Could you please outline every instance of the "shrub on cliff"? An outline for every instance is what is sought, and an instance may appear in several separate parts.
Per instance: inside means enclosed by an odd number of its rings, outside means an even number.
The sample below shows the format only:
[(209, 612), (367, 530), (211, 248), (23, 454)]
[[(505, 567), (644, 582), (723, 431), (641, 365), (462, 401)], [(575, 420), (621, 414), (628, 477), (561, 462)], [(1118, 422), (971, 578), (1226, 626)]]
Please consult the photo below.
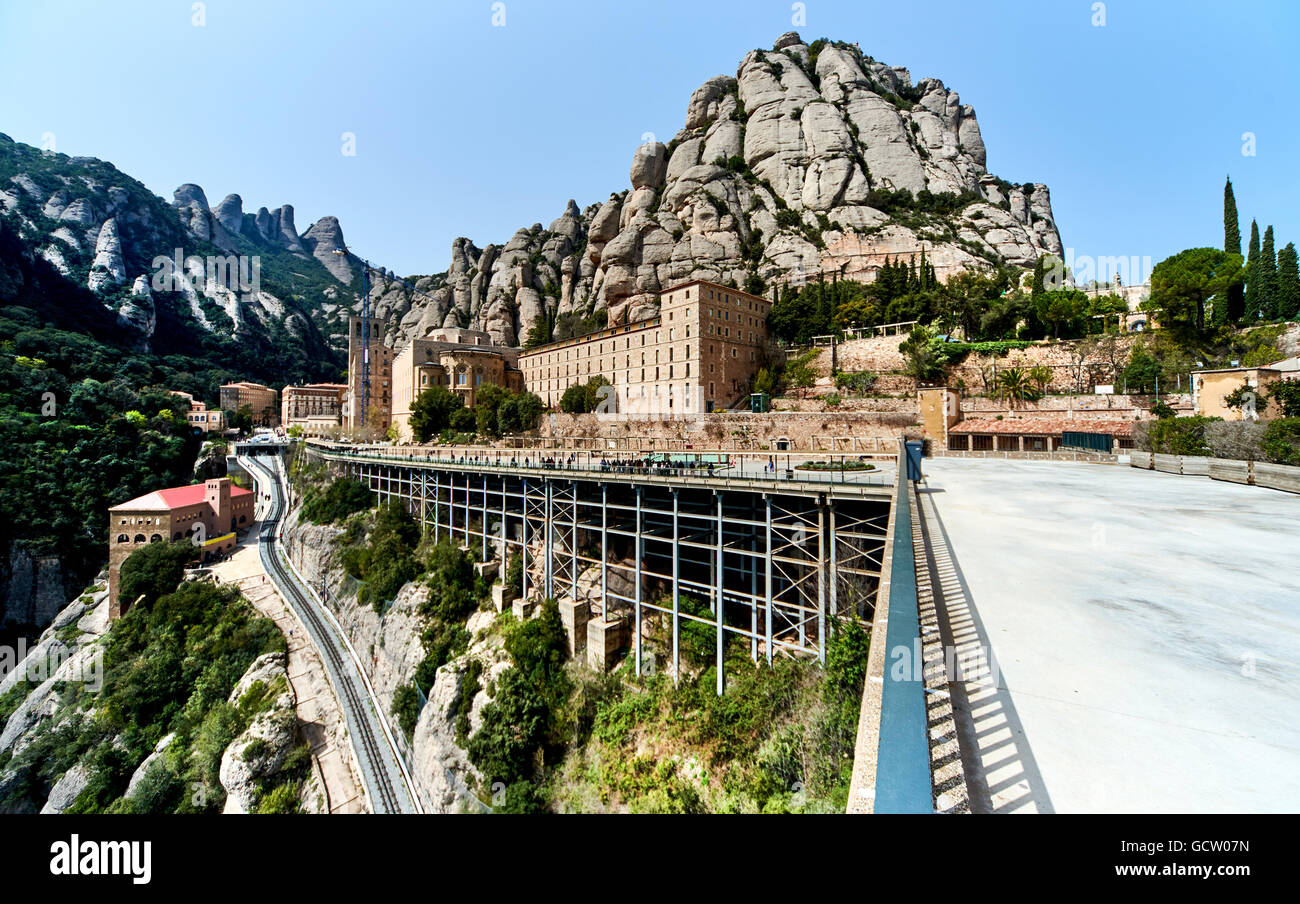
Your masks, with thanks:
[(328, 524), (340, 522), (356, 512), (367, 510), (374, 505), (374, 494), (361, 482), (348, 478), (337, 478), (321, 490), (309, 485), (303, 492), (302, 520), (317, 524)]

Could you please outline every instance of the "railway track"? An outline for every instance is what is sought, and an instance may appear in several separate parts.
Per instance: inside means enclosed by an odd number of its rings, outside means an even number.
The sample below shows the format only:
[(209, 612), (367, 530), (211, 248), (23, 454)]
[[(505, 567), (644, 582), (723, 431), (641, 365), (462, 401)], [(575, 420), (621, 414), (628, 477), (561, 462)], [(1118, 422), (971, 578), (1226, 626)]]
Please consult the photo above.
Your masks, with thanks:
[(404, 781), (400, 792), (394, 779), (390, 760), (400, 756), (375, 729), (371, 713), (371, 698), (354, 677), (351, 659), (335, 640), (334, 635), (320, 614), (316, 605), (281, 559), (277, 535), (285, 510), (286, 501), (278, 475), (257, 461), (245, 457), (242, 462), (257, 472), (270, 490), (271, 509), (263, 520), (259, 537), (261, 558), (268, 573), (302, 620), (323, 659), (346, 714), (354, 745), (375, 811), (385, 813), (403, 813), (413, 811)]

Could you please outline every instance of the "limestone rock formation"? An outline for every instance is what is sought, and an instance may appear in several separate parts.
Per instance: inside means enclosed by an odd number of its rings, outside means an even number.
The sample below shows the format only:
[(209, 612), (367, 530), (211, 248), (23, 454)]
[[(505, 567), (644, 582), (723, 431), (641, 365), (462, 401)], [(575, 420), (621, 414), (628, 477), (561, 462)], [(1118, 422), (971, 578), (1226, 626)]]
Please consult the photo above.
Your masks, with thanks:
[(809, 46), (794, 32), (780, 36), (771, 51), (754, 50), (742, 60), (735, 76), (712, 77), (690, 96), (683, 129), (667, 145), (649, 141), (634, 150), (628, 188), (581, 212), (573, 202), (549, 228), (521, 229), (499, 253), (457, 238), (445, 285), (404, 296), (405, 313), (388, 339), (399, 346), (431, 325), (466, 325), (488, 331), (499, 344), (520, 345), (551, 330), (554, 339), (599, 325), (640, 319), (655, 313), (659, 291), (696, 277), (767, 292), (796, 272), (832, 272), (869, 282), (889, 259), (925, 256), (943, 280), (965, 270), (1005, 265), (1030, 269), (1041, 254), (1063, 252), (1047, 188), (1040, 184), (1014, 186), (987, 172), (987, 152), (974, 109), (936, 78), (913, 81), (910, 71), (878, 62), (852, 43), (818, 41)]
[(133, 283), (131, 297), (118, 308), (117, 315), (118, 324), (139, 334), (138, 348), (145, 351), (149, 346), (149, 341), (156, 331), (157, 321), (156, 309), (148, 276), (140, 275)]
[(216, 218), (227, 232), (236, 235), (242, 233), (243, 219), (242, 198), (237, 194), (230, 194), (222, 201), (213, 212)]
[[(340, 282), (346, 285), (350, 284), (355, 276), (350, 255), (346, 254), (346, 248), (341, 227), (336, 217), (328, 216), (317, 221), (302, 237), (302, 243), (311, 250), (314, 257)], [(337, 250), (345, 251), (342, 255), (334, 253)]]
[(100, 227), (95, 249), (95, 254), (87, 284), (92, 291), (101, 291), (107, 287), (119, 285), (126, 279), (126, 273), (116, 219), (110, 218)]
[(297, 740), (297, 727), (294, 696), (287, 679), (286, 656), (282, 652), (262, 655), (252, 664), (233, 690), (229, 699), (232, 704), (237, 703), (257, 681), (278, 692), (271, 707), (257, 716), (249, 727), (227, 747), (222, 756), (219, 771), (220, 782), (227, 793), (224, 814), (239, 814), (252, 812), (260, 795), (263, 781), (277, 775)]

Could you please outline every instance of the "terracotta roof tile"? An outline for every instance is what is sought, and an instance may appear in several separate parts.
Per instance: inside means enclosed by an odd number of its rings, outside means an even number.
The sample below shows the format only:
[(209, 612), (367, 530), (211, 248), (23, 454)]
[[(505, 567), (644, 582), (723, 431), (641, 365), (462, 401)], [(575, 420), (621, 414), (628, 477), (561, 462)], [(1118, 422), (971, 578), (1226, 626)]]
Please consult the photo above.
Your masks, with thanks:
[(1131, 436), (1134, 421), (1055, 417), (1024, 417), (999, 420), (988, 418), (964, 419), (949, 430), (950, 434), (1059, 436), (1064, 432), (1103, 433), (1126, 437)]

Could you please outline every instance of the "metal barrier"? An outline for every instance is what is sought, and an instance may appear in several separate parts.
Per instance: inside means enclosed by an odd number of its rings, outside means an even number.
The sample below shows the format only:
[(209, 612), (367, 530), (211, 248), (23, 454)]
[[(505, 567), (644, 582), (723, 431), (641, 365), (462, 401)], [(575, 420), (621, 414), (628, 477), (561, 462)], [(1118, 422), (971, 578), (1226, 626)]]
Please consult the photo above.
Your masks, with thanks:
[(892, 550), (888, 622), (886, 632), (886, 665), (883, 679), (875, 787), (875, 814), (934, 813), (927, 718), (925, 701), (912, 521), (912, 483), (906, 479), (906, 449), (900, 447), (894, 536)]

